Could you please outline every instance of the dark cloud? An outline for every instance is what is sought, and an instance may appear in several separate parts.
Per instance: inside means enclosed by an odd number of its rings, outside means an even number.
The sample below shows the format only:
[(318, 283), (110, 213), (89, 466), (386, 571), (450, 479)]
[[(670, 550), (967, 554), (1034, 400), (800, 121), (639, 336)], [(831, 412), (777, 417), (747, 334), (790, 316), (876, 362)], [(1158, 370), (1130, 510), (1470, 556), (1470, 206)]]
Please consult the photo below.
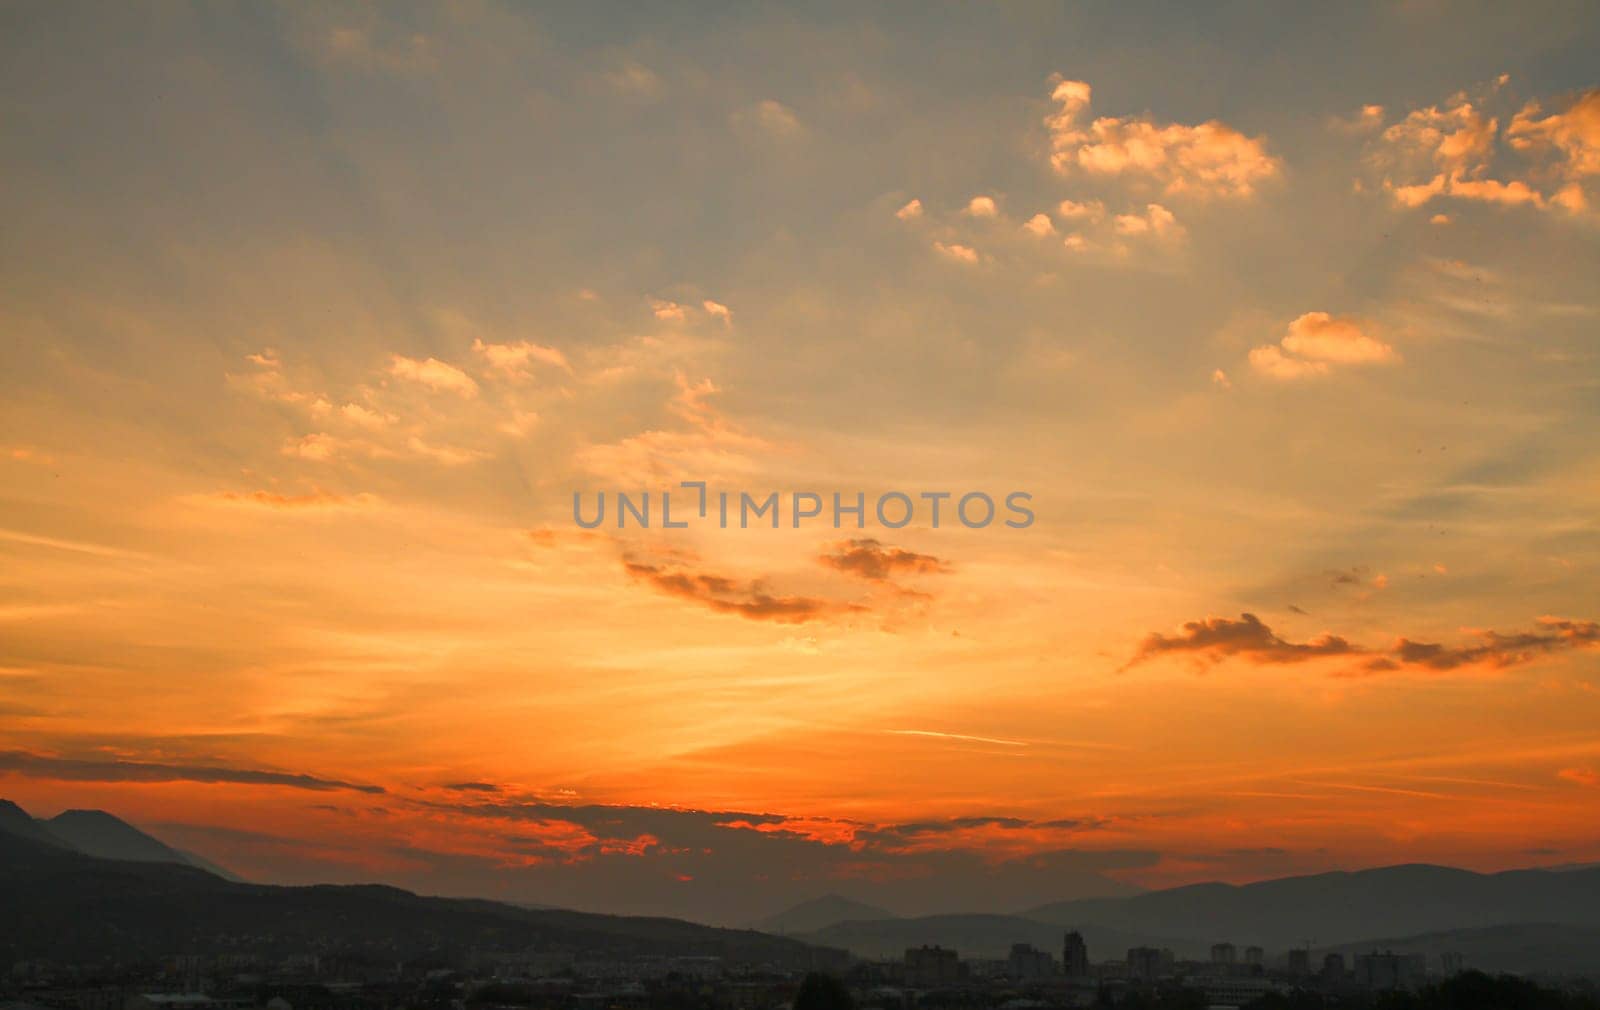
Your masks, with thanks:
[(769, 620), (781, 623), (801, 623), (864, 609), (859, 606), (814, 597), (774, 594), (768, 591), (761, 580), (745, 581), (675, 566), (623, 559), (625, 570), (635, 578), (646, 582), (665, 593), (698, 603), (718, 612), (733, 614), (753, 620)]
[(1542, 655), (1600, 643), (1600, 623), (1546, 617), (1540, 619), (1534, 631), (1507, 635), (1490, 630), (1478, 633), (1479, 640), (1474, 644), (1453, 647), (1401, 638), (1392, 646), (1389, 656), (1376, 659), (1368, 665), (1374, 672), (1408, 666), (1440, 671), (1447, 671), (1467, 666), (1507, 667), (1522, 664)]
[(886, 581), (899, 574), (938, 574), (950, 571), (949, 563), (935, 556), (917, 553), (883, 544), (874, 538), (859, 538), (836, 543), (819, 559), (824, 565), (854, 576), (874, 581)]
[(1329, 569), (1325, 571), (1325, 575), (1334, 586), (1360, 584), (1366, 581), (1370, 571), (1367, 566), (1362, 565), (1346, 569)]
[(1399, 638), (1387, 650), (1358, 646), (1341, 637), (1326, 633), (1301, 644), (1279, 637), (1254, 614), (1243, 613), (1239, 620), (1212, 617), (1184, 624), (1180, 633), (1172, 636), (1153, 633), (1146, 638), (1124, 669), (1166, 653), (1186, 653), (1212, 664), (1234, 656), (1259, 664), (1286, 664), (1333, 657), (1358, 657), (1364, 661), (1343, 671), (1347, 676), (1409, 669), (1446, 672), (1462, 668), (1498, 669), (1523, 664), (1541, 656), (1600, 644), (1600, 623), (1549, 617), (1540, 618), (1533, 631), (1505, 634), (1491, 630), (1477, 632), (1475, 642), (1457, 646)]
[(1100, 822), (1092, 817), (1037, 821), (1001, 815), (880, 824), (836, 818), (793, 818), (771, 813), (595, 805), (566, 806), (540, 801), (472, 800), (463, 795), (458, 802), (421, 800), (415, 802), (435, 815), (474, 820), (473, 836), (485, 832), (539, 861), (512, 868), (469, 854), (412, 854), (429, 862), (429, 885), (459, 893), (484, 893), (483, 875), (492, 873), (496, 892), (528, 895), (524, 900), (616, 911), (685, 914), (708, 921), (739, 923), (824, 893), (840, 893), (912, 915), (959, 910), (1004, 911), (1050, 898), (1105, 896), (1133, 891), (1106, 873), (1155, 865), (1157, 852), (1080, 848), (1071, 836)]
[(1243, 613), (1238, 621), (1213, 617), (1185, 623), (1179, 634), (1169, 637), (1156, 632), (1148, 635), (1127, 665), (1132, 666), (1164, 653), (1188, 653), (1213, 662), (1234, 656), (1244, 656), (1263, 663), (1291, 663), (1326, 657), (1358, 654), (1363, 652), (1341, 637), (1325, 634), (1305, 643), (1295, 643), (1278, 636), (1254, 614)]
[(496, 793), (501, 791), (501, 787), (492, 783), (471, 781), (469, 782), (447, 783), (442, 786), (443, 789), (456, 792)]
[(202, 783), (228, 783), (279, 786), (317, 791), (345, 790), (382, 795), (386, 790), (381, 786), (357, 784), (303, 774), (205, 765), (166, 764), (119, 760), (79, 759), (51, 757), (14, 750), (0, 752), (0, 771), (10, 771), (32, 778), (73, 781), (120, 782), (164, 782), (187, 781)]

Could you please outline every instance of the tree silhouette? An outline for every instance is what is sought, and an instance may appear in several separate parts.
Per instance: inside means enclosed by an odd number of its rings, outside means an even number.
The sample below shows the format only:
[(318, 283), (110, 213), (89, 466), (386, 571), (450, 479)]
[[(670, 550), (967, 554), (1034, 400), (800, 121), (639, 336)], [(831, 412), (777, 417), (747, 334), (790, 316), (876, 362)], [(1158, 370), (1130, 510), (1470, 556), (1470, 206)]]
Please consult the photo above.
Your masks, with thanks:
[(796, 996), (792, 1010), (855, 1010), (855, 1003), (849, 991), (839, 979), (823, 973), (812, 972), (805, 977)]

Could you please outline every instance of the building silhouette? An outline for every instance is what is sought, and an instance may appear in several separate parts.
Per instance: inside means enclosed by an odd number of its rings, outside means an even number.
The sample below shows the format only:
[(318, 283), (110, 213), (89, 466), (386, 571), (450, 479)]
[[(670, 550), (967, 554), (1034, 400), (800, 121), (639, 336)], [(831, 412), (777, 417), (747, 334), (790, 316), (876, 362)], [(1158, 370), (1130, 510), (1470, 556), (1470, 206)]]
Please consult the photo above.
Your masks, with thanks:
[(1018, 981), (1027, 981), (1047, 978), (1055, 974), (1055, 960), (1049, 952), (1036, 949), (1031, 944), (1017, 943), (1012, 946), (1008, 959), (1008, 973), (1011, 979)]
[(1076, 931), (1070, 931), (1065, 934), (1062, 959), (1064, 971), (1068, 977), (1081, 978), (1089, 977), (1091, 973), (1089, 958), (1086, 944), (1081, 934)]
[(907, 948), (905, 955), (905, 971), (907, 984), (917, 987), (929, 988), (953, 984), (960, 979), (961, 967), (957, 952), (952, 949), (925, 945), (919, 948)]

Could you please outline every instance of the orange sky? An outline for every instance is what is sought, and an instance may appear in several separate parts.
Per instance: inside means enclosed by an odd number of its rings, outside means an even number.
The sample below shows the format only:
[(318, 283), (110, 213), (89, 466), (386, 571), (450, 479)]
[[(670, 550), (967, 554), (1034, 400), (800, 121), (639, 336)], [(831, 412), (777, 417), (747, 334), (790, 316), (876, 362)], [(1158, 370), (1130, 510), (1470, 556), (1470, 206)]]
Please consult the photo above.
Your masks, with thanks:
[[(38, 814), (94, 805), (259, 880), (387, 880), (418, 889), (737, 921), (837, 889), (904, 911), (1009, 910), (1075, 894), (1416, 860), (1491, 869), (1600, 860), (1600, 571), (1597, 320), (1600, 94), (1583, 57), (1595, 26), (1450, 24), (1422, 9), (1367, 14), (1273, 41), (1285, 58), (1260, 66), (1251, 24), (1161, 25), (1135, 12), (946, 12), (948, 23), (893, 24), (887, 13), (710, 13), (621, 22), (482, 4), (435, 12), (267, 7), (261, 15), (37, 9), (5, 40), (0, 398), (0, 792)], [(1034, 525), (883, 529), (578, 529), (572, 493), (663, 491), (684, 479), (735, 492), (1030, 492)], [(1313, 58), (1327, 30), (1348, 41), (1359, 75)], [(1405, 60), (1448, 27), (1458, 43), (1426, 69)]]

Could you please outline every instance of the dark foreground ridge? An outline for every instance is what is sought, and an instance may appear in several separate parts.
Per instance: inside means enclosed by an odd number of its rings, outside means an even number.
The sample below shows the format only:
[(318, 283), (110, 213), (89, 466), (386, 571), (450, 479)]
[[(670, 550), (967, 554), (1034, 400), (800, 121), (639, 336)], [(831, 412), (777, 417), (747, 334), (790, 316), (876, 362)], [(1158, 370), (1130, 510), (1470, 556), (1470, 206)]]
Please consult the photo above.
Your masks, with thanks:
[(490, 901), (423, 897), (397, 888), (365, 885), (276, 886), (235, 882), (188, 864), (105, 859), (87, 854), (15, 817), (16, 807), (8, 804), (0, 825), (0, 965), (39, 960), (84, 961), (104, 959), (123, 961), (169, 956), (175, 951), (204, 954), (241, 950), (272, 957), (330, 948), (393, 959), (448, 956), (472, 950), (530, 948), (621, 956), (662, 955), (719, 957), (730, 963), (769, 964), (788, 968), (837, 967), (847, 959), (845, 953), (753, 931), (714, 928), (674, 919), (614, 916), (559, 910), (522, 908)]

